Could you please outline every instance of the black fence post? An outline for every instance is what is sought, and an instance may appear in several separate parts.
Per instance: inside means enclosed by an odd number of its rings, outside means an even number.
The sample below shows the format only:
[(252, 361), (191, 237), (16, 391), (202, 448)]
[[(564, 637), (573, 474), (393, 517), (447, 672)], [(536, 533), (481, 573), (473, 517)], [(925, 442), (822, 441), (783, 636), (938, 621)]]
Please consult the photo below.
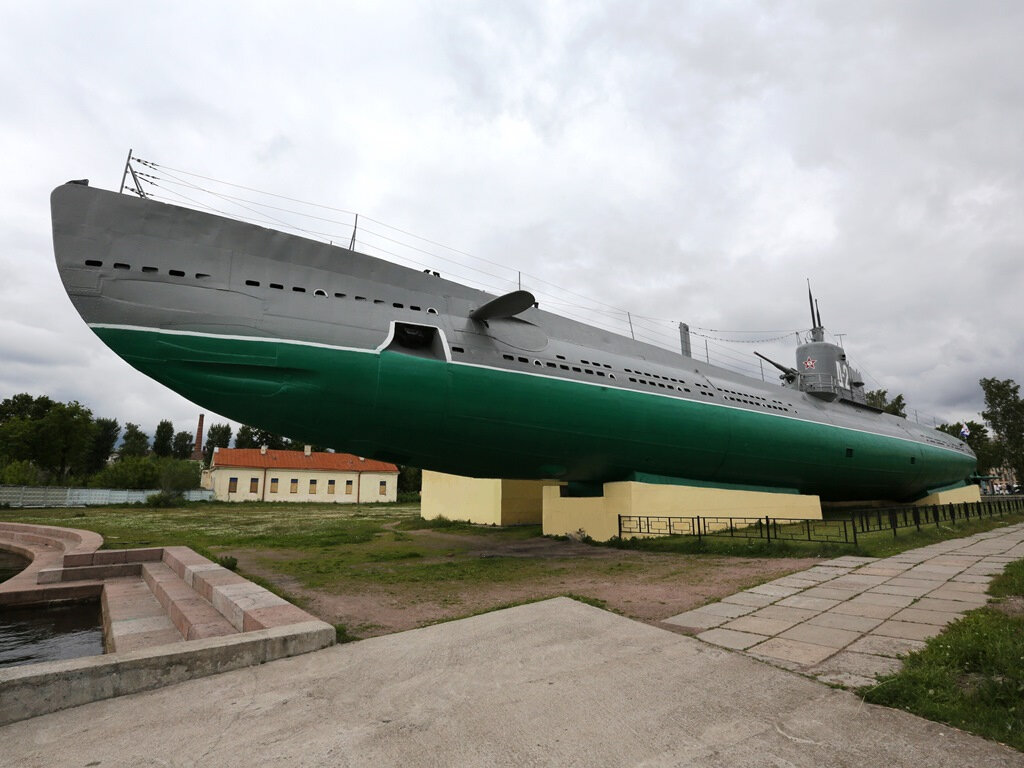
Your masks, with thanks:
[(915, 507), (912, 511), (913, 518), (915, 526), (917, 531), (920, 531), (920, 515), (919, 508)]
[(897, 515), (894, 510), (890, 510), (889, 513), (890, 520), (890, 524), (892, 529), (894, 540), (897, 536)]
[(694, 527), (694, 522), (695, 525), (698, 541), (701, 541), (702, 537), (701, 530), (701, 516), (696, 516), (698, 517), (692, 519), (691, 527)]
[[(857, 536), (857, 528), (855, 520), (851, 520), (851, 525), (853, 536), (853, 542), (856, 546), (858, 545)], [(844, 519), (844, 539), (846, 536), (846, 522)], [(848, 544), (848, 538), (846, 538)]]
[(765, 518), (765, 525), (766, 539), (770, 544), (771, 538), (770, 518), (767, 515)]

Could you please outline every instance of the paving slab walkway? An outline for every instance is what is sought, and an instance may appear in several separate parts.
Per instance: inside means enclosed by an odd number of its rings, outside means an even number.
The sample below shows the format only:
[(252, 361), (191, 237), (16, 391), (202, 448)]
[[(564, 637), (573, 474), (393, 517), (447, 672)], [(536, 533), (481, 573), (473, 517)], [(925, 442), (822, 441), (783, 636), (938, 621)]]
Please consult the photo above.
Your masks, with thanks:
[(700, 641), (562, 597), (457, 621), (370, 639), (134, 695), (93, 703), (0, 727), (0, 767), (45, 768), (52, 766), (217, 766), (223, 768), (262, 766), (416, 766), (426, 768), (522, 768), (533, 766), (596, 768), (693, 766), (697, 768), (858, 768), (869, 765), (890, 768), (1020, 768), (1024, 762), (1021, 752), (898, 710), (867, 704), (854, 694)]
[(947, 541), (884, 558), (840, 557), (667, 619), (664, 623), (692, 630), (699, 639), (846, 687), (874, 684), (876, 676), (900, 670), (902, 656), (925, 645), (924, 641), (970, 610), (986, 605), (988, 583), (1012, 561), (1024, 558), (1024, 523)]

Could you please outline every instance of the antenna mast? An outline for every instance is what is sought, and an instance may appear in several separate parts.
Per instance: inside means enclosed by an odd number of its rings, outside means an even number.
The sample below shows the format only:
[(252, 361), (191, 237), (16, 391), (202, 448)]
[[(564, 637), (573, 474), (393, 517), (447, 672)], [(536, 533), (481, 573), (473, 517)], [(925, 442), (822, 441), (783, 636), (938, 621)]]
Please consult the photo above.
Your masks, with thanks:
[(819, 342), (824, 340), (824, 333), (820, 318), (820, 311), (816, 312), (816, 302), (813, 297), (810, 286), (809, 279), (807, 279), (808, 289), (808, 295), (812, 321), (811, 340), (815, 342)]

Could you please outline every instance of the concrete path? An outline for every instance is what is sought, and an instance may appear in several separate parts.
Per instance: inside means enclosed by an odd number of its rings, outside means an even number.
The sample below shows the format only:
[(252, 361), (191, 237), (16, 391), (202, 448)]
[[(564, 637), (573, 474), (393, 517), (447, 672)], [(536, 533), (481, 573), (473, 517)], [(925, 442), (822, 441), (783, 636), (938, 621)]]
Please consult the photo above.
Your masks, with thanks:
[(944, 626), (987, 602), (986, 589), (993, 576), (1002, 572), (1008, 562), (1024, 558), (1024, 523), (960, 539), (950, 540), (883, 559), (841, 557), (671, 618), (664, 622), (696, 631), (699, 639), (818, 677), (823, 681), (853, 688), (873, 683), (876, 675), (898, 671), (904, 654), (924, 646), (924, 640), (941, 632)]
[(725, 768), (865, 766), (949, 768), (1023, 766), (1024, 754), (899, 711), (865, 704), (853, 694), (680, 634), (639, 623), (563, 597), (445, 624), (372, 639), (139, 694), (89, 704), (0, 727), (0, 766), (53, 766), (361, 766), (713, 766)]

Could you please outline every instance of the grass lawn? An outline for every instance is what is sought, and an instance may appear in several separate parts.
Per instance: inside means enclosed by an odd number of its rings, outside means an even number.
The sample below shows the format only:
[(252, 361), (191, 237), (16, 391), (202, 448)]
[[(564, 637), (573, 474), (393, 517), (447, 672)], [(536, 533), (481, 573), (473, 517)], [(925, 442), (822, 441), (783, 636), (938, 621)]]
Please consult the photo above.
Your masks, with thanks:
[(927, 641), (925, 648), (908, 656), (900, 673), (884, 678), (876, 685), (861, 691), (867, 701), (903, 709), (935, 721), (944, 722), (982, 736), (1002, 742), (1024, 752), (1024, 559), (1009, 565), (1005, 572), (993, 581), (988, 591), (998, 602), (969, 613), (946, 629), (943, 633)]
[(52, 509), (0, 509), (0, 520), (88, 529), (104, 536), (104, 548), (113, 549), (184, 545), (204, 553), (233, 547), (310, 550), (338, 545), (370, 542), (390, 524), (419, 517), (419, 504), (340, 505), (334, 504), (280, 504), (246, 503), (238, 504), (197, 502), (181, 508), (161, 509), (130, 505)]

